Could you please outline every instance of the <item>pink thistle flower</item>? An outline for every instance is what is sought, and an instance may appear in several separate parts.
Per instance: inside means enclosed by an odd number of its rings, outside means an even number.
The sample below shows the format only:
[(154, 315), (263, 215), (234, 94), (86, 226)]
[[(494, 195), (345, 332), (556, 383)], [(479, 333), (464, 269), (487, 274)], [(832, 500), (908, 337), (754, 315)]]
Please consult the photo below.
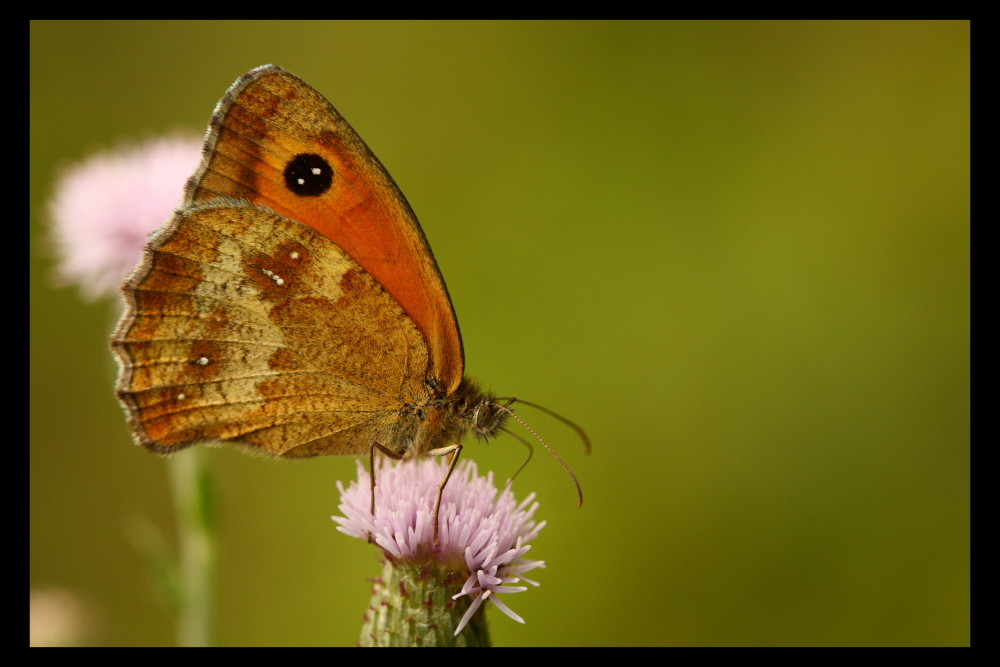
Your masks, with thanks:
[(529, 560), (524, 557), (531, 547), (528, 543), (541, 531), (546, 522), (536, 523), (533, 517), (538, 505), (532, 494), (518, 504), (509, 487), (499, 492), (490, 473), (483, 477), (478, 475), (476, 464), (468, 460), (458, 465), (445, 488), (441, 503), (439, 544), (435, 547), (433, 517), (438, 488), (447, 471), (447, 461), (440, 459), (424, 459), (382, 464), (376, 472), (375, 515), (371, 514), (370, 476), (364, 465), (358, 462), (358, 479), (345, 489), (339, 481), (342, 516), (334, 516), (340, 532), (366, 540), (371, 536), (390, 561), (418, 567), (439, 566), (465, 580), (457, 592), (448, 591), (451, 600), (470, 595), (473, 600), (456, 626), (455, 636), (463, 630), (483, 603), (490, 600), (506, 615), (519, 622), (525, 621), (498, 599), (498, 595), (525, 591), (528, 587), (516, 585), (523, 581), (536, 587), (540, 584), (525, 577), (525, 573), (544, 565), (544, 561)]
[(52, 237), (59, 260), (57, 271), (61, 281), (68, 284), (77, 283), (87, 298), (114, 295), (130, 270), (138, 263), (149, 234), (168, 221), (183, 196), (185, 182), (195, 170), (201, 158), (201, 140), (192, 137), (174, 136), (98, 153), (67, 169), (59, 178), (48, 210), (52, 223)]

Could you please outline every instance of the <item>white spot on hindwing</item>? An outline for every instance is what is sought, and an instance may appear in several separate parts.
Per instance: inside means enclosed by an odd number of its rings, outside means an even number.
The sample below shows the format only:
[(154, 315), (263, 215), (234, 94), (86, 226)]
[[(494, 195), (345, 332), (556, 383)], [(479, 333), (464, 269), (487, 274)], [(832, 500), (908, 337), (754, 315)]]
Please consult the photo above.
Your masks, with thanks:
[(270, 277), (276, 284), (280, 286), (284, 284), (284, 280), (278, 275), (272, 271), (266, 268), (262, 269), (264, 274)]

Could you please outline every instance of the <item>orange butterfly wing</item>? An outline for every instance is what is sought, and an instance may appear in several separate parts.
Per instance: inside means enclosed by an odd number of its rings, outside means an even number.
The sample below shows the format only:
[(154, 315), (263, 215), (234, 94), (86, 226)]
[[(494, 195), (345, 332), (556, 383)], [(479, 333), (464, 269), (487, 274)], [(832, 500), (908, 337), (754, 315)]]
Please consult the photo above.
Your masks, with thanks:
[(225, 198), (182, 210), (150, 243), (143, 262), (126, 285), (128, 309), (112, 343), (122, 365), (118, 390), (139, 444), (165, 454), (201, 441), (237, 441), (275, 455), (288, 457), (364, 453), (374, 440), (403, 453), (420, 453), (420, 422), (404, 406), (426, 404), (429, 395), (423, 374), (429, 363), (427, 348), (420, 332), (395, 300), (335, 244), (308, 227), (270, 211)]
[[(464, 374), (464, 357), (458, 325), (447, 289), (419, 223), (393, 179), (355, 131), (322, 95), (295, 75), (271, 64), (253, 70), (236, 81), (215, 109), (205, 149), (207, 156), (187, 187), (187, 204), (224, 195), (245, 199), (266, 206), (323, 234), (346, 252), (395, 298), (421, 331), (430, 350), (431, 366), (429, 376), (440, 382), (445, 393), (455, 392)], [(333, 170), (331, 186), (320, 194), (295, 196), (289, 190), (286, 171), (296, 156), (319, 155)], [(300, 166), (308, 172), (310, 166), (307, 160)]]
[[(462, 377), (464, 363), (460, 335), (445, 285), (413, 212), (384, 168), (348, 124), (324, 98), (298, 78), (275, 66), (264, 66), (238, 79), (218, 105), (210, 126), (203, 162), (188, 184), (185, 199), (172, 220), (152, 237), (142, 261), (123, 286), (127, 308), (111, 343), (122, 367), (117, 388), (137, 440), (152, 451), (170, 452), (204, 440), (236, 440), (278, 456), (362, 453), (376, 440), (402, 455), (418, 455), (462, 433), (479, 395)], [(456, 417), (455, 405), (468, 412)]]

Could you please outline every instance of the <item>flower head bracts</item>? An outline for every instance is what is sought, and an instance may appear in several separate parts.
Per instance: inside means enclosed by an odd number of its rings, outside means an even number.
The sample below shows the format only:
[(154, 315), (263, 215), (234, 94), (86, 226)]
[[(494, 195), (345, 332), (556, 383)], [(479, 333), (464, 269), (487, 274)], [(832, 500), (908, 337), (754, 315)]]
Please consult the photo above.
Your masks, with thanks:
[(342, 533), (363, 539), (372, 538), (389, 557), (414, 564), (439, 563), (467, 571), (468, 575), (461, 589), (453, 598), (469, 595), (474, 599), (455, 632), (459, 633), (482, 603), (491, 598), (500, 610), (518, 622), (525, 622), (497, 598), (498, 594), (522, 592), (528, 589), (519, 582), (539, 585), (522, 574), (544, 565), (543, 561), (528, 560), (523, 557), (531, 548), (529, 543), (546, 524), (534, 522), (533, 516), (538, 506), (533, 493), (518, 505), (509, 487), (500, 492), (495, 486), (492, 473), (479, 477), (475, 463), (466, 460), (457, 467), (445, 488), (441, 503), (439, 545), (435, 546), (433, 516), (438, 487), (447, 472), (447, 462), (439, 459), (423, 459), (384, 464), (376, 471), (375, 516), (370, 513), (371, 494), (369, 474), (362, 464), (358, 463), (358, 480), (345, 489), (340, 482), (342, 517), (333, 517)]

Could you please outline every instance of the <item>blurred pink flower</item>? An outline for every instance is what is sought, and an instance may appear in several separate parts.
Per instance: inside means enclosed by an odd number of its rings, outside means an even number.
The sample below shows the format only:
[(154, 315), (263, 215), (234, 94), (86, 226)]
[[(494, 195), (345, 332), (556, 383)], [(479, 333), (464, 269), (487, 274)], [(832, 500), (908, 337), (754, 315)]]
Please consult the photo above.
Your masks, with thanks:
[(525, 572), (544, 566), (544, 561), (526, 560), (523, 555), (532, 548), (527, 543), (541, 531), (546, 522), (536, 523), (533, 518), (538, 506), (532, 493), (518, 505), (509, 487), (498, 493), (491, 473), (479, 477), (475, 463), (467, 460), (459, 464), (444, 490), (440, 513), (440, 545), (434, 546), (433, 512), (439, 485), (447, 470), (447, 460), (430, 458), (382, 464), (376, 472), (376, 494), (375, 517), (371, 515), (370, 476), (364, 465), (358, 462), (358, 480), (345, 489), (339, 481), (343, 517), (335, 516), (339, 532), (366, 540), (370, 535), (389, 557), (412, 564), (443, 563), (469, 571), (465, 583), (452, 599), (467, 595), (473, 596), (473, 602), (459, 623), (455, 635), (459, 634), (483, 602), (490, 600), (509, 617), (523, 624), (523, 619), (498, 600), (497, 594), (524, 592), (527, 587), (514, 585), (522, 581), (536, 586), (540, 584), (523, 576)]
[(57, 272), (62, 283), (77, 284), (88, 298), (114, 295), (130, 270), (138, 263), (149, 234), (169, 220), (182, 198), (185, 182), (194, 172), (200, 162), (202, 140), (187, 136), (172, 136), (98, 153), (67, 169), (58, 180), (49, 210), (52, 226), (52, 236), (59, 261)]

